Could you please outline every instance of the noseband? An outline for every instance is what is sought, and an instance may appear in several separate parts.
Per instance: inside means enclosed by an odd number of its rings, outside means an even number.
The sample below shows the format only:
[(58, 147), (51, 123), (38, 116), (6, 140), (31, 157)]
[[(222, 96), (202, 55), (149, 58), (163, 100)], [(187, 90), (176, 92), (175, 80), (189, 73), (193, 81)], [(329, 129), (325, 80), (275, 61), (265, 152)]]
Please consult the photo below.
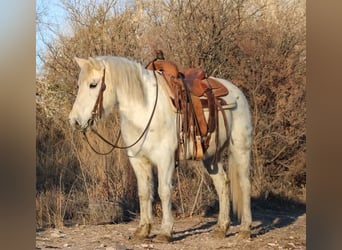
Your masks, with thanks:
[(103, 94), (106, 88), (105, 81), (105, 68), (103, 71), (103, 75), (99, 92), (98, 96), (91, 114), (91, 118), (89, 119), (88, 124), (91, 126), (94, 122), (94, 121), (99, 119), (102, 117), (103, 107)]

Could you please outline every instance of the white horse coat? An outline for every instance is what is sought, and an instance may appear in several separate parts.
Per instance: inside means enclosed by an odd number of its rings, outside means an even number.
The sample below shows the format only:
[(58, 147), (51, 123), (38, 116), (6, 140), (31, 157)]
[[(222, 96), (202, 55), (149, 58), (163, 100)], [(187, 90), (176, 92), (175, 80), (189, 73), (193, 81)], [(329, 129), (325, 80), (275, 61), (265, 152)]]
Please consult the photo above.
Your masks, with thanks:
[[(160, 87), (164, 80), (160, 75), (146, 69), (136, 62), (120, 57), (104, 56), (86, 59), (75, 58), (81, 69), (78, 81), (79, 90), (74, 104), (69, 116), (71, 125), (85, 132), (94, 122), (92, 112), (100, 92), (101, 82), (105, 83), (106, 88), (103, 94), (103, 111), (105, 115), (111, 113), (115, 105), (118, 105), (121, 121), (121, 134), (126, 145), (132, 145), (142, 134), (153, 112), (153, 117), (146, 132), (140, 140), (126, 151), (137, 178), (139, 200), (140, 204), (140, 223), (135, 235), (139, 238), (144, 238), (149, 236), (151, 230), (152, 218), (153, 181), (152, 166), (156, 166), (158, 171), (158, 191), (162, 204), (163, 215), (160, 232), (157, 237), (159, 240), (168, 241), (172, 239), (173, 218), (171, 208), (172, 177), (175, 166), (175, 152), (177, 145), (176, 114), (171, 107), (167, 93)], [(242, 91), (227, 80), (216, 78), (229, 89), (229, 96), (225, 97), (227, 102), (233, 100), (236, 104), (234, 108), (225, 110), (229, 126), (229, 138), (227, 138), (222, 115), (219, 111), (219, 147), (229, 146), (229, 158), (228, 175), (224, 169), (220, 157), (214, 162), (215, 148), (215, 139), (211, 140), (209, 148), (205, 154), (204, 165), (212, 178), (219, 198), (219, 212), (217, 225), (214, 232), (222, 236), (228, 231), (230, 222), (229, 213), (230, 208), (229, 201), (230, 193), (233, 205), (233, 209), (241, 220), (241, 233), (246, 236), (250, 235), (251, 216), (250, 199), (250, 168), (252, 140), (252, 128), (251, 115), (248, 103)], [(190, 146), (188, 152), (190, 158), (192, 150)], [(157, 100), (154, 114), (153, 108)], [(211, 138), (215, 138), (214, 132)]]

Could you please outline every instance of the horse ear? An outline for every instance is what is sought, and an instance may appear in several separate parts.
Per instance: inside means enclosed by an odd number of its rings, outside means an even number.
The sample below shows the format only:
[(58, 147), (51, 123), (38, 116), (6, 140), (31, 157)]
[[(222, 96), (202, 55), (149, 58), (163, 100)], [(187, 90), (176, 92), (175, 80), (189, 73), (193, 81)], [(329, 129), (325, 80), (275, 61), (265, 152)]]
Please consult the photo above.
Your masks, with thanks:
[(103, 64), (99, 61), (92, 57), (90, 57), (88, 58), (90, 63), (94, 68), (94, 69), (98, 70), (102, 70), (103, 68)]
[(89, 63), (87, 59), (80, 58), (76, 57), (74, 57), (75, 62), (76, 61), (80, 68), (82, 68), (85, 64)]

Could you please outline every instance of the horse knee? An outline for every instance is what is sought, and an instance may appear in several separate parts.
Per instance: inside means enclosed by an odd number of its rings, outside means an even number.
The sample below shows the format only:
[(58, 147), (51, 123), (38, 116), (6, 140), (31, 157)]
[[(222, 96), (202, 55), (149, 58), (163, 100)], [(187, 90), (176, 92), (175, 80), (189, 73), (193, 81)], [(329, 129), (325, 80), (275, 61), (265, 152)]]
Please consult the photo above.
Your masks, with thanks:
[(141, 202), (147, 202), (152, 201), (151, 197), (147, 195), (138, 195), (140, 203)]
[(165, 185), (164, 186), (160, 186), (158, 189), (158, 193), (161, 200), (168, 199), (171, 197), (171, 186)]

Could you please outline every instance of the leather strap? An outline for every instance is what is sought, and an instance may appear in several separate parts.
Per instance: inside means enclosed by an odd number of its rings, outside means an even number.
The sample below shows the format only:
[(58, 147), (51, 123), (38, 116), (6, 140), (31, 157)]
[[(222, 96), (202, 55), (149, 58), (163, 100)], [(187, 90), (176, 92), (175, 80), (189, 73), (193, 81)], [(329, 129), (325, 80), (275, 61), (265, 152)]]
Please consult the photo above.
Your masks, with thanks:
[(93, 109), (92, 112), (92, 116), (91, 120), (94, 121), (98, 116), (99, 120), (102, 116), (103, 104), (103, 92), (104, 92), (106, 88), (105, 81), (105, 68), (103, 71), (103, 75), (101, 83), (101, 87), (100, 87), (98, 96)]

